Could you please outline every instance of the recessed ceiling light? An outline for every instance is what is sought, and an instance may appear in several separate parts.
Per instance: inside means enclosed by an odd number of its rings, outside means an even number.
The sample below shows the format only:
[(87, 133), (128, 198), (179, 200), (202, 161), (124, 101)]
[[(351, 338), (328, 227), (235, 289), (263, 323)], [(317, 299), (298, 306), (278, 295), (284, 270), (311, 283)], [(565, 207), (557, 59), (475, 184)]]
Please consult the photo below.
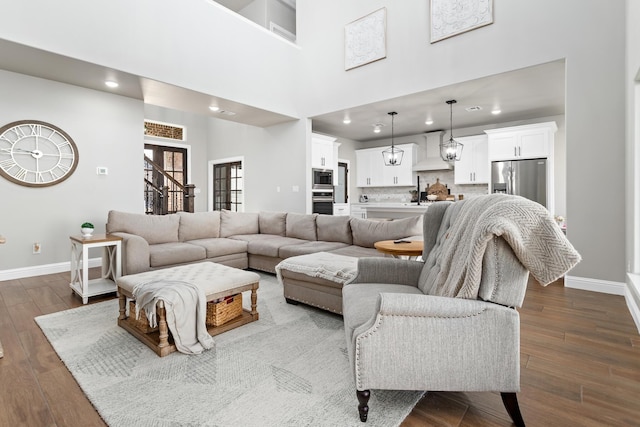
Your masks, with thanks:
[(116, 88), (120, 85), (116, 82), (111, 80), (107, 80), (106, 82), (105, 80), (105, 85), (110, 88)]
[(221, 109), (217, 106), (212, 105), (208, 107), (210, 108), (209, 109), (214, 112), (220, 111), (218, 110)]
[(429, 119), (425, 121), (425, 124), (429, 126), (433, 124), (434, 123), (433, 120)]
[(466, 108), (466, 111), (471, 112), (478, 111), (482, 110), (482, 107), (478, 106), (471, 106)]
[(351, 122), (350, 118), (345, 118), (343, 121), (344, 124), (350, 124)]
[(496, 108), (497, 109), (492, 110), (492, 112), (490, 112), (494, 115), (497, 115), (501, 113), (501, 110)]

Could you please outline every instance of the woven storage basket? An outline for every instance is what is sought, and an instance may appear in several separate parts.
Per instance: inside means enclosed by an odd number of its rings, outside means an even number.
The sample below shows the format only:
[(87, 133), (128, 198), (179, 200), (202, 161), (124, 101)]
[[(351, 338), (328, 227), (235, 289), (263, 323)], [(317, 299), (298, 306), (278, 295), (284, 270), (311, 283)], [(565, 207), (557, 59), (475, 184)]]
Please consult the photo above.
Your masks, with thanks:
[(149, 322), (145, 313), (144, 309), (140, 309), (140, 315), (138, 319), (136, 319), (136, 302), (132, 300), (129, 303), (129, 315), (128, 320), (139, 330), (144, 333), (150, 333), (158, 330), (157, 326), (154, 328), (150, 327)]
[(207, 305), (207, 311), (206, 322), (207, 326), (219, 326), (241, 315), (242, 313), (242, 294), (240, 293), (235, 295), (227, 297), (221, 301), (217, 302), (209, 302)]

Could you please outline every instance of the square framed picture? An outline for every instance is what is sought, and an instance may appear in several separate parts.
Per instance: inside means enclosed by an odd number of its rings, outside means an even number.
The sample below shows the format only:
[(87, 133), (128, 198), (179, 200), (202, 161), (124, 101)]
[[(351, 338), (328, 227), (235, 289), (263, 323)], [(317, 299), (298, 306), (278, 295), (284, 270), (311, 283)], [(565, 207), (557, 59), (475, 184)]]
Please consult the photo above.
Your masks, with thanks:
[(386, 8), (381, 8), (357, 20), (350, 23), (345, 26), (345, 70), (349, 70), (378, 60), (386, 58)]
[(431, 44), (435, 42), (493, 23), (493, 0), (431, 0), (430, 10), (431, 14), (430, 24)]

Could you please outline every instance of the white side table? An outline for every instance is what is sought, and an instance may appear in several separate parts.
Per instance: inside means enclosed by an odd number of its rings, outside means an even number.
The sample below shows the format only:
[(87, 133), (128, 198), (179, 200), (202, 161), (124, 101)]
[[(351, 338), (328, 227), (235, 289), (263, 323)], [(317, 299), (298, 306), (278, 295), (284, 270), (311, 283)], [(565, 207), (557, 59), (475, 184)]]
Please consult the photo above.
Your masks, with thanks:
[[(84, 305), (88, 302), (88, 297), (115, 292), (117, 288), (115, 282), (116, 279), (121, 276), (121, 246), (122, 238), (115, 236), (102, 234), (98, 234), (87, 237), (79, 236), (70, 236), (71, 246), (71, 279), (70, 286), (72, 290), (82, 297)], [(108, 268), (103, 268), (102, 277), (97, 279), (88, 280), (88, 265), (89, 249), (99, 247), (103, 247), (103, 260), (106, 255)]]

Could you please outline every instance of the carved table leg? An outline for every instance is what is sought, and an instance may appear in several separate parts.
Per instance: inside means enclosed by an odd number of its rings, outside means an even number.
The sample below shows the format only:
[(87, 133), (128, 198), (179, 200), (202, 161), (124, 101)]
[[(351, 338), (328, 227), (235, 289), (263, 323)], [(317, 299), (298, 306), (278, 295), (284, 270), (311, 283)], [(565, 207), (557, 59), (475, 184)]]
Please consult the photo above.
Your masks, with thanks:
[(255, 321), (259, 319), (259, 315), (257, 309), (257, 291), (259, 284), (257, 283), (252, 287), (251, 292), (251, 313), (252, 317)]
[(159, 331), (159, 342), (158, 347), (159, 349), (170, 346), (168, 340), (169, 334), (168, 327), (166, 319), (166, 310), (163, 303), (159, 302), (157, 306), (158, 325)]
[(119, 292), (119, 315), (118, 320), (125, 320), (126, 318), (126, 296), (121, 292)]
[(359, 403), (358, 408), (361, 423), (362, 422), (366, 422), (369, 410), (368, 403), (370, 396), (370, 390), (362, 390), (364, 391), (357, 390), (356, 392)]

